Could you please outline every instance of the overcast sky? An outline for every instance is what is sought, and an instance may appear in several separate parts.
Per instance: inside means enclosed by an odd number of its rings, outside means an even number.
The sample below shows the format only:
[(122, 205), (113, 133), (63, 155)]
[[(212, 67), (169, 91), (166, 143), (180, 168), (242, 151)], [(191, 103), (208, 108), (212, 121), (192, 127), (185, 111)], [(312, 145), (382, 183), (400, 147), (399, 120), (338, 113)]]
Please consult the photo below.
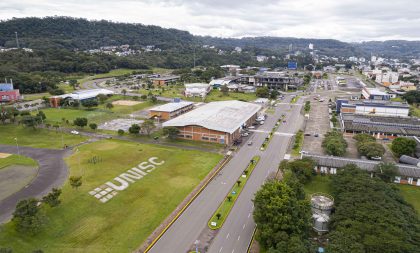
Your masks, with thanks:
[(313, 38), (330, 38), (345, 41), (357, 41), (399, 39), (420, 40), (420, 3), (416, 0), (281, 0), (277, 1), (271, 0), (260, 1), (254, 0), (127, 0), (120, 1), (114, 0), (0, 0), (0, 19), (8, 19), (14, 17), (21, 17), (34, 16), (38, 17), (59, 15), (64, 16), (80, 17), (90, 19), (102, 19), (123, 22), (151, 24), (169, 28), (176, 28), (188, 31), (196, 35), (208, 35), (222, 37), (269, 36)]

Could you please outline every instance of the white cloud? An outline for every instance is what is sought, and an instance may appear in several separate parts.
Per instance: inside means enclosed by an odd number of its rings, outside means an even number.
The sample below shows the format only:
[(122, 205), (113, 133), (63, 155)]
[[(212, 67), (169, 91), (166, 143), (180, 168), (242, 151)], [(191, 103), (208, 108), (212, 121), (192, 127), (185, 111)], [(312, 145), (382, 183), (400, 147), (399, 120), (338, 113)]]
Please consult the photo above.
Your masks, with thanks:
[(299, 37), (312, 38), (329, 38), (350, 41), (400, 39), (420, 40), (420, 5), (414, 0), (401, 0), (397, 1), (385, 0), (317, 0), (267, 0), (263, 2), (247, 0), (204, 0), (200, 1), (182, 0), (146, 0), (142, 1), (130, 0), (117, 1), (105, 0), (75, 0), (71, 1), (55, 0), (9, 0), (0, 3), (0, 17), (3, 19), (32, 16), (40, 17), (53, 15), (79, 17), (90, 19), (102, 19), (123, 22), (141, 23), (185, 30), (197, 35), (207, 35), (223, 37), (264, 36)]

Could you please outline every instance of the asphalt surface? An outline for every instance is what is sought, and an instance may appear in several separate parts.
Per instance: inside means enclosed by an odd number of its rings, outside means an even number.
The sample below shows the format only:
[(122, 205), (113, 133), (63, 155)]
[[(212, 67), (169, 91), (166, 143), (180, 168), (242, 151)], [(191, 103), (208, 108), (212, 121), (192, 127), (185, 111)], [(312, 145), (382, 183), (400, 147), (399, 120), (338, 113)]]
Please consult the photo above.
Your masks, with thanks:
[[(278, 165), (283, 158), (293, 134), (297, 131), (303, 122), (303, 118), (300, 114), (302, 97), (294, 106), (287, 104), (291, 97), (277, 107), (274, 115), (269, 115), (264, 124), (250, 136), (249, 140), (253, 141), (253, 146), (243, 145), (221, 172), (203, 191), (165, 233), (149, 252), (157, 253), (188, 252), (193, 248), (195, 242), (203, 231), (207, 229), (208, 221), (254, 155), (261, 155), (261, 160), (254, 170), (225, 223), (219, 231), (206, 252), (215, 252), (219, 253), (226, 252), (245, 252), (250, 242), (255, 225), (252, 216), (253, 207), (252, 200), (255, 193), (270, 173), (277, 171)], [(286, 123), (282, 123), (265, 151), (260, 151), (260, 147), (268, 133), (282, 114), (286, 114)], [(199, 243), (199, 248), (203, 247), (202, 243)]]
[[(9, 221), (15, 209), (16, 205), (20, 200), (29, 198), (31, 197), (40, 198), (50, 192), (53, 187), (59, 187), (63, 184), (67, 177), (68, 171), (67, 167), (63, 159), (65, 155), (69, 154), (70, 150), (56, 150), (25, 147), (19, 147), (20, 154), (31, 158), (38, 161), (39, 167), (37, 176), (24, 188), (10, 196), (0, 202), (0, 224)], [(18, 154), (17, 146), (0, 145), (0, 152), (7, 153)]]

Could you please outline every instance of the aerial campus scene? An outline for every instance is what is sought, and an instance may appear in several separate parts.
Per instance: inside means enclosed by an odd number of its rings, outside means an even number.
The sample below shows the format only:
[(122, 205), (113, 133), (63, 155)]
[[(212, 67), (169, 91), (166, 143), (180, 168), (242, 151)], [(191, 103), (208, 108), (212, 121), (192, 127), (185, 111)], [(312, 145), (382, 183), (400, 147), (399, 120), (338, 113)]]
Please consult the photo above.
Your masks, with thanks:
[(420, 248), (420, 6), (415, 0), (385, 1), (374, 0), (314, 1), (305, 0), (234, 1), (155, 1), (135, 0), (119, 1), (5, 0), (0, 2), (0, 253), (127, 253), (419, 253)]

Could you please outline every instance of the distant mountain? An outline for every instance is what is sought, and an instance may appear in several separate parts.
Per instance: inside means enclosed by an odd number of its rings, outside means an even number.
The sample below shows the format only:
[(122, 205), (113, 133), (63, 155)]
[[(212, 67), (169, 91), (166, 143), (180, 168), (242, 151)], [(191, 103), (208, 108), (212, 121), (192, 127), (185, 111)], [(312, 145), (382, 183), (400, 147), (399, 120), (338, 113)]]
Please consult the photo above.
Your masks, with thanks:
[(77, 49), (82, 50), (98, 48), (104, 46), (128, 44), (134, 46), (154, 45), (162, 49), (176, 49), (180, 52), (186, 52), (178, 49), (189, 49), (193, 47), (207, 44), (230, 49), (238, 46), (244, 48), (252, 48), (254, 52), (268, 52), (284, 53), (288, 52), (289, 45), (292, 44), (295, 50), (307, 50), (309, 43), (313, 43), (315, 48), (319, 53), (334, 56), (369, 56), (370, 53), (388, 57), (420, 57), (420, 41), (388, 41), (380, 42), (374, 41), (359, 43), (347, 43), (330, 39), (312, 39), (281, 37), (248, 37), (240, 39), (195, 36), (186, 31), (174, 29), (167, 29), (156, 26), (150, 26), (139, 24), (119, 23), (102, 20), (98, 21), (89, 21), (84, 19), (65, 17), (48, 17), (44, 18), (16, 18), (0, 22), (0, 46), (15, 47), (15, 32), (18, 32), (21, 46), (37, 49), (63, 48), (72, 50)]

